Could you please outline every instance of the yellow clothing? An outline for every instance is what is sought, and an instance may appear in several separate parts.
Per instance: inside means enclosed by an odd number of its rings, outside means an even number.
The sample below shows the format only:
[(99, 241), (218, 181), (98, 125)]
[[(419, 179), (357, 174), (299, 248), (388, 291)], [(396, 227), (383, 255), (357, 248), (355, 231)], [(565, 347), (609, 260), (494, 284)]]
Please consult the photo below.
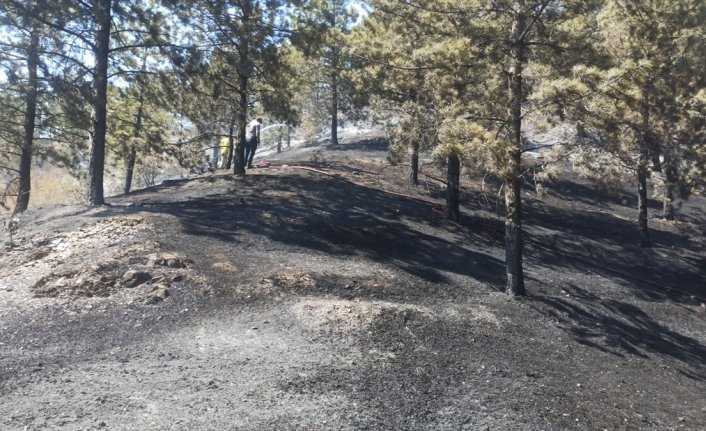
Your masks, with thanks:
[(229, 146), (229, 139), (227, 138), (222, 138), (220, 141), (220, 148), (221, 158), (227, 158), (228, 154)]
[(219, 166), (221, 169), (225, 169), (227, 164), (227, 161), (229, 153), (229, 139), (227, 138), (222, 138), (219, 143), (220, 151), (220, 159)]

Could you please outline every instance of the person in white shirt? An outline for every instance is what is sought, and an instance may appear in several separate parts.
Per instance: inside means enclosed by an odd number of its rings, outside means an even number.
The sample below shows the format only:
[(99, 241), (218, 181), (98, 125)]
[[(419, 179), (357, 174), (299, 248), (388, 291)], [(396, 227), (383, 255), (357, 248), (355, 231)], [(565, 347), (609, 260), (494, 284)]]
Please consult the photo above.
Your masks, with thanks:
[(256, 150), (260, 140), (260, 133), (261, 125), (263, 122), (261, 116), (250, 122), (246, 127), (245, 150), (245, 161), (248, 168), (253, 168), (252, 163), (254, 156)]

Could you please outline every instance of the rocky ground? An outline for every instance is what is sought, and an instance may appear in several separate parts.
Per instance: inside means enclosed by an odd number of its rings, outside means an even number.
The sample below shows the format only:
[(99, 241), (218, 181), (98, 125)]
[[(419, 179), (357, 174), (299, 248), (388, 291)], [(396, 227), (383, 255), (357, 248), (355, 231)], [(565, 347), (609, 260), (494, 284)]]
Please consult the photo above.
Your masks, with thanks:
[(440, 168), (429, 165), (420, 188), (407, 186), (405, 167), (388, 164), (385, 141), (370, 135), (346, 138), (339, 146), (308, 145), (268, 157), (274, 164), (239, 177), (220, 171), (195, 179), (171, 181), (158, 187), (108, 199), (109, 206), (91, 209), (67, 206), (31, 210), (14, 225), (13, 242), (0, 256), (0, 429), (135, 430), (155, 429), (472, 430), (702, 430), (706, 421), (706, 246), (704, 228), (706, 199), (697, 196), (681, 208), (679, 223), (650, 219), (655, 248), (636, 248), (634, 197), (630, 193), (602, 195), (589, 185), (570, 179), (554, 184), (541, 199), (529, 184), (525, 189), (527, 244), (525, 262), (529, 298), (511, 301), (503, 293), (502, 223), (493, 186), (464, 177), (463, 214), (459, 224), (444, 220)]

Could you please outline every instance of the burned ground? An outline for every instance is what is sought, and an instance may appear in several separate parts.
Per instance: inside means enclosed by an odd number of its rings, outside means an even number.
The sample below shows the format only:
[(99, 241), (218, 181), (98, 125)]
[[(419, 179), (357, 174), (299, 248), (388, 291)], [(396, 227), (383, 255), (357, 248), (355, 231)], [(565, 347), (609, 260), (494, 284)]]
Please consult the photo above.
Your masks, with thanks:
[(0, 429), (496, 429), (500, 430), (619, 429), (701, 429), (706, 421), (706, 335), (704, 236), (706, 199), (697, 196), (682, 207), (679, 222), (650, 219), (655, 247), (637, 248), (634, 201), (629, 193), (604, 194), (572, 177), (550, 187), (545, 198), (525, 188), (527, 299), (509, 300), (503, 293), (503, 224), (493, 187), (482, 188), (477, 178), (463, 178), (462, 217), (458, 224), (443, 218), (443, 186), (432, 178), (444, 177), (439, 167), (426, 165), (421, 187), (407, 186), (405, 167), (388, 165), (384, 140), (366, 136), (331, 145), (301, 147), (271, 157), (272, 168), (251, 170), (244, 178), (221, 172), (194, 179), (169, 181), (161, 186), (109, 199), (109, 206), (89, 210), (69, 207), (33, 210), (19, 221), (15, 247), (2, 254), (0, 297)]

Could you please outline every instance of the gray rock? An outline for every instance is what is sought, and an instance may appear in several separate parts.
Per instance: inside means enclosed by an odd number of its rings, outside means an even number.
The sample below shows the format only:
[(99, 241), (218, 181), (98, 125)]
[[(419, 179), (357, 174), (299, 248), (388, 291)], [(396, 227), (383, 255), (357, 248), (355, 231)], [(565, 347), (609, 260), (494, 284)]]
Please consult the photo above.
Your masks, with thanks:
[(143, 271), (133, 270), (129, 270), (122, 276), (122, 285), (127, 288), (133, 288), (149, 281), (152, 279), (152, 275), (147, 272)]
[(186, 268), (186, 259), (176, 254), (170, 253), (156, 253), (148, 256), (147, 265), (154, 267), (159, 266), (163, 266), (171, 268)]
[(157, 284), (153, 285), (152, 290), (149, 295), (145, 299), (145, 304), (156, 304), (162, 302), (171, 294), (167, 285), (162, 283)]

